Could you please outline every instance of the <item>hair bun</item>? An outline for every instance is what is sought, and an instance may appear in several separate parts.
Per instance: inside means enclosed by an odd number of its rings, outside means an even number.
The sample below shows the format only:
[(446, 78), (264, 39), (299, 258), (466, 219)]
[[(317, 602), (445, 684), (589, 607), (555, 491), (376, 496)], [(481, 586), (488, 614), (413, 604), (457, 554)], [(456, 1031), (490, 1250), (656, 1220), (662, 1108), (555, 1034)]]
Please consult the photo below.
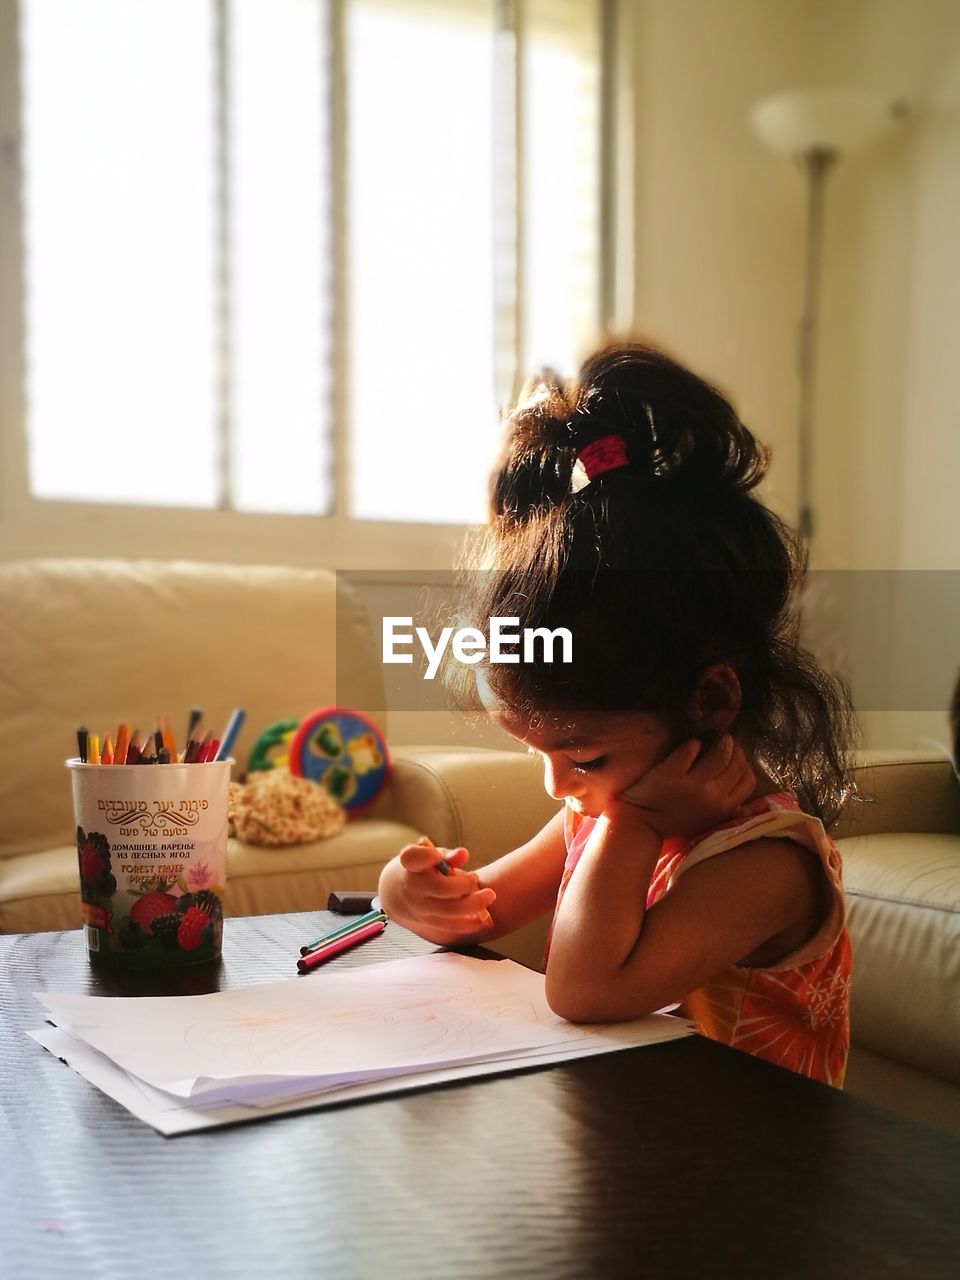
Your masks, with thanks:
[(639, 343), (615, 344), (596, 353), (583, 364), (578, 377), (581, 425), (592, 422), (591, 438), (614, 433), (624, 435), (632, 468), (651, 478), (655, 477), (700, 487), (729, 486), (749, 492), (765, 475), (770, 455), (738, 417), (730, 402), (715, 388), (656, 349)]
[(492, 516), (520, 523), (557, 506), (568, 493), (578, 446), (572, 424), (577, 399), (553, 370), (545, 368), (525, 385), (514, 407), (505, 414), (501, 451), (490, 480), (490, 506)]

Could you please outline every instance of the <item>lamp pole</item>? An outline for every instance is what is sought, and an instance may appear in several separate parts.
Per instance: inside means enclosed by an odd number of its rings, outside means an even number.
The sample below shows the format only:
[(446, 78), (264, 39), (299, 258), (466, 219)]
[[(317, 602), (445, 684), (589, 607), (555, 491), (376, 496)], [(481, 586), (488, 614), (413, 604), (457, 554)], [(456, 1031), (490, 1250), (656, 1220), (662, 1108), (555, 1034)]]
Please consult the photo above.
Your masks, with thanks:
[(798, 431), (799, 476), (798, 483), (799, 526), (802, 537), (809, 543), (814, 532), (814, 519), (812, 473), (814, 453), (813, 436), (817, 323), (818, 317), (820, 266), (822, 251), (823, 202), (825, 181), (830, 168), (837, 158), (837, 151), (824, 147), (813, 147), (799, 156), (807, 177), (807, 208), (804, 298), (799, 330), (798, 372), (799, 378)]

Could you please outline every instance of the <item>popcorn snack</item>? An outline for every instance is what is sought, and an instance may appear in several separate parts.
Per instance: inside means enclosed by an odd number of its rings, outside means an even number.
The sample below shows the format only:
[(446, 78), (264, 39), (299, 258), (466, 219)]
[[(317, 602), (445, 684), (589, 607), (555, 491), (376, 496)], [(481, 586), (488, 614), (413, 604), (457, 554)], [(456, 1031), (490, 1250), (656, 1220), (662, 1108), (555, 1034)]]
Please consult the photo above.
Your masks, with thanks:
[(309, 842), (337, 834), (346, 824), (346, 814), (323, 785), (306, 778), (292, 776), (284, 767), (251, 774), (246, 784), (230, 783), (229, 833), (239, 840), (255, 845), (278, 846)]

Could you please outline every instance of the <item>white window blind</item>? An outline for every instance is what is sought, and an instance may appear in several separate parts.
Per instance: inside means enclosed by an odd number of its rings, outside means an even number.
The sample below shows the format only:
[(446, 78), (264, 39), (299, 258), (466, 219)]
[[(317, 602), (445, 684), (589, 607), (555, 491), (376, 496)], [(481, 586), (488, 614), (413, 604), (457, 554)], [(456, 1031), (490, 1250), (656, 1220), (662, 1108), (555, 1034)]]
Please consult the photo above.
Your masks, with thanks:
[(597, 336), (600, 284), (600, 17), (597, 5), (571, 0), (528, 0), (523, 12), (523, 71), (522, 232), (524, 344), (524, 369), (549, 364), (567, 375), (574, 372), (587, 345)]
[[(315, 514), (422, 523), (480, 520), (498, 405), (532, 366), (546, 362), (569, 373), (596, 330), (600, 269), (599, 0), (224, 0), (21, 0), (27, 417), (30, 491), (37, 498)], [(344, 493), (333, 488), (335, 442), (343, 451)], [(344, 221), (333, 219), (338, 183)]]
[(310, 514), (329, 511), (332, 505), (331, 358), (331, 271), (329, 62), (323, 6), (310, 0), (230, 0), (225, 11), (227, 126), (226, 200), (222, 212), (226, 259), (222, 324), (227, 372), (223, 389), (231, 504), (240, 510)]
[(26, 269), (27, 409), (31, 492), (45, 498), (210, 506), (216, 501), (215, 165), (213, 124), (216, 107), (210, 70), (213, 28), (206, 7), (189, 0), (28, 0), (21, 9)]

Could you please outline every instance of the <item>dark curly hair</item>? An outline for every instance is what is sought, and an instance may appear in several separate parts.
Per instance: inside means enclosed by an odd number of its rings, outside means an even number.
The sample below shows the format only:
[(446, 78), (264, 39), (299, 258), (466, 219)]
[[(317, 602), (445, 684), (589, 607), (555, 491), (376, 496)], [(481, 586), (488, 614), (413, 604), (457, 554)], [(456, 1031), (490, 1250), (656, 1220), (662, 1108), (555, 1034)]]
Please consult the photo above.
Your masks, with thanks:
[[(534, 723), (544, 711), (643, 711), (661, 716), (678, 741), (697, 731), (689, 710), (698, 678), (711, 664), (728, 663), (739, 679), (743, 702), (731, 730), (777, 784), (795, 791), (804, 807), (831, 826), (852, 790), (847, 753), (855, 737), (855, 722), (847, 688), (800, 645), (798, 597), (807, 566), (801, 539), (752, 494), (767, 470), (769, 456), (720, 392), (660, 351), (638, 343), (616, 343), (593, 354), (570, 383), (546, 369), (528, 384), (506, 416), (502, 451), (491, 478), (489, 523), (464, 564), (462, 620), (483, 630), (489, 617), (517, 617), (520, 628), (569, 628), (573, 634), (573, 659), (570, 663), (531, 662), (487, 665), (484, 675), (494, 696), (508, 712)], [(604, 472), (585, 485), (576, 460), (584, 445), (610, 435), (623, 436), (629, 465)]]

